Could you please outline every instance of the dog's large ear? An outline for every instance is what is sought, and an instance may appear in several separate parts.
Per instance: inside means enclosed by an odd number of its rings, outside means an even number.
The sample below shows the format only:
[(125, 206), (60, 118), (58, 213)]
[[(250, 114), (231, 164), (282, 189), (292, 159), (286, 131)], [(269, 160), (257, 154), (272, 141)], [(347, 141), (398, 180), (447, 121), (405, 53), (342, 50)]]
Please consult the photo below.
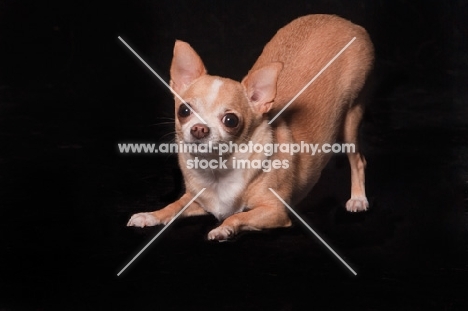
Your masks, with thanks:
[(188, 43), (178, 40), (177, 39), (174, 46), (173, 57), (170, 70), (171, 79), (170, 83), (175, 92), (179, 94), (183, 93), (193, 81), (206, 73), (205, 67), (200, 57)]
[(279, 74), (283, 67), (282, 62), (273, 62), (248, 74), (243, 80), (242, 83), (252, 107), (257, 113), (262, 114), (267, 113), (271, 108), (273, 102), (276, 96), (277, 86), (277, 81)]

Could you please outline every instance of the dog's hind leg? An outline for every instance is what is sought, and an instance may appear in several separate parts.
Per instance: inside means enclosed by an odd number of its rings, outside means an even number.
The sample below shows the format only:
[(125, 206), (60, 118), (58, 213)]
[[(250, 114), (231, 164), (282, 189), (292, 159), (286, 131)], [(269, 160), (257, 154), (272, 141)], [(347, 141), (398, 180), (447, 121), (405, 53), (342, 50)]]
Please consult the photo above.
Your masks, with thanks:
[(351, 107), (348, 111), (345, 117), (344, 132), (344, 142), (349, 145), (354, 144), (356, 150), (348, 150), (347, 155), (350, 163), (351, 171), (351, 197), (346, 204), (346, 209), (350, 212), (366, 211), (369, 206), (365, 191), (365, 173), (366, 161), (364, 157), (360, 152), (358, 140), (358, 132), (363, 113), (363, 106), (359, 102)]

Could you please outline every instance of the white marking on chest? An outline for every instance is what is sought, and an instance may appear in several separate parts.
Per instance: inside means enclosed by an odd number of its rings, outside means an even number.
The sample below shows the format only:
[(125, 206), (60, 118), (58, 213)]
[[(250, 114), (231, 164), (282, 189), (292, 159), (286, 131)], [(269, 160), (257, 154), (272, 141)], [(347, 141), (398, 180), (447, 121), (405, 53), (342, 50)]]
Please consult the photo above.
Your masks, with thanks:
[(223, 81), (219, 79), (215, 79), (209, 88), (208, 93), (208, 94), (206, 97), (206, 101), (208, 104), (212, 104), (216, 99), (218, 96), (219, 90), (221, 86), (223, 83)]
[(210, 181), (212, 185), (201, 195), (205, 210), (211, 213), (217, 218), (221, 220), (240, 211), (244, 208), (242, 200), (238, 200), (246, 186), (244, 178), (244, 174), (243, 170), (233, 169), (217, 178), (212, 177)]

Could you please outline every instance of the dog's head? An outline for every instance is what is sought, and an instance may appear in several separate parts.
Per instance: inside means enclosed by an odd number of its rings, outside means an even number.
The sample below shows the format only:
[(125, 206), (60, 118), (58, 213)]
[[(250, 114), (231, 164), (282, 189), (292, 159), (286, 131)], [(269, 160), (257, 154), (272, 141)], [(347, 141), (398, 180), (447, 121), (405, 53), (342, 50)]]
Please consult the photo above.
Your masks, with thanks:
[(180, 41), (175, 42), (174, 53), (170, 71), (171, 77), (170, 85), (177, 94), (175, 98), (176, 129), (177, 139), (186, 143), (206, 143), (210, 142), (214, 145), (229, 142), (241, 143), (249, 140), (252, 130), (263, 120), (266, 113), (270, 110), (276, 94), (277, 79), (283, 65), (277, 61), (248, 74), (241, 83), (225, 78), (208, 75), (201, 59), (188, 43)]

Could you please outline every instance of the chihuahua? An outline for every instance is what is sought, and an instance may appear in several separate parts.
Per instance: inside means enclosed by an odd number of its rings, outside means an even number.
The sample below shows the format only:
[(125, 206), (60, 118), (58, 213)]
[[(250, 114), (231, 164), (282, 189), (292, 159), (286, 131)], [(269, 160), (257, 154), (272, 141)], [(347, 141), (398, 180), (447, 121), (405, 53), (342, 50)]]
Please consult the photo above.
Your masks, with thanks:
[[(245, 78), (240, 82), (208, 74), (201, 59), (188, 43), (176, 41), (170, 70), (171, 86), (175, 94), (176, 139), (184, 144), (209, 144), (212, 150), (208, 152), (193, 150), (178, 153), (178, 161), (184, 177), (186, 192), (180, 199), (157, 211), (132, 215), (127, 225), (141, 227), (167, 224), (190, 203), (180, 216), (212, 214), (222, 223), (208, 233), (208, 239), (221, 241), (230, 239), (241, 231), (287, 227), (291, 225), (288, 210), (269, 188), (273, 190), (289, 205), (297, 204), (304, 198), (318, 180), (332, 153), (318, 152), (314, 155), (307, 153), (276, 152), (269, 154), (232, 148), (221, 155), (214, 150), (223, 144), (268, 145), (287, 145), (303, 143), (332, 144), (340, 139), (345, 143), (354, 144), (356, 150), (348, 153), (351, 170), (351, 197), (346, 204), (346, 209), (351, 212), (364, 211), (368, 209), (364, 183), (366, 162), (358, 147), (358, 129), (363, 113), (363, 103), (373, 62), (373, 46), (367, 32), (361, 27), (334, 15), (309, 15), (298, 18), (279, 30), (267, 45)], [(303, 89), (354, 37), (356, 39), (307, 88)], [(263, 165), (235, 166), (240, 160)], [(196, 166), (204, 161), (211, 166)], [(265, 171), (265, 163), (274, 163)]]

